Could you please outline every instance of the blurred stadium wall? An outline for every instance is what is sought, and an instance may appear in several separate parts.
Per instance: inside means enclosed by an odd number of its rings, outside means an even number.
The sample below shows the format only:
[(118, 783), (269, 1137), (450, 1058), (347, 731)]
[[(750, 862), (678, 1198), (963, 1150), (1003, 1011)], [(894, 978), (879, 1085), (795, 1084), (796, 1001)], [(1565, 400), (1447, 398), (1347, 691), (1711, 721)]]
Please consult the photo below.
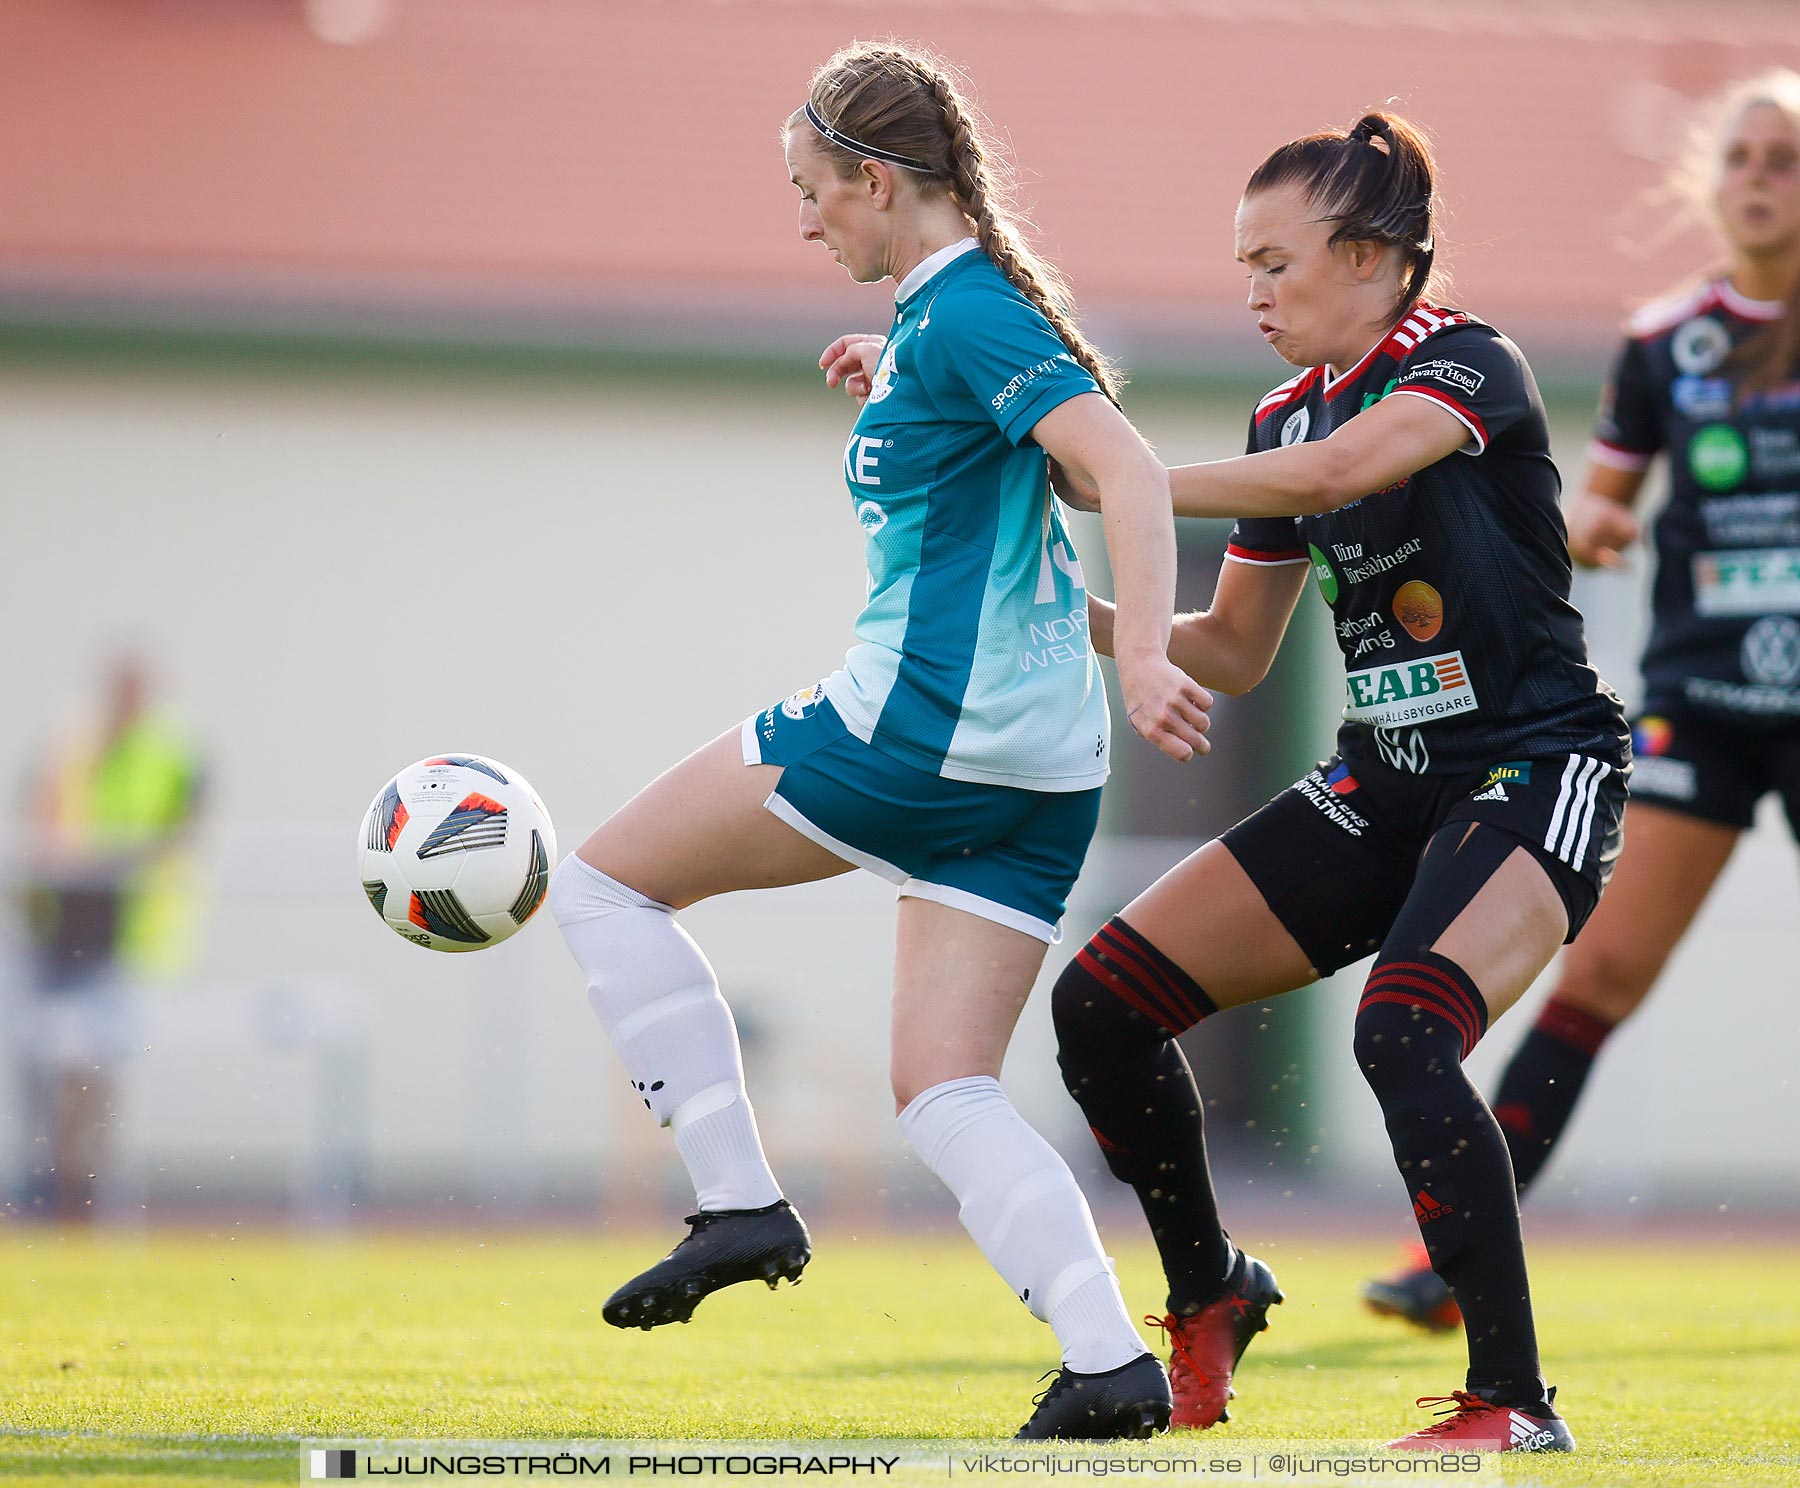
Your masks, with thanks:
[[(798, 242), (776, 132), (815, 63), (853, 36), (923, 39), (963, 65), (1020, 159), (1045, 246), (1072, 273), (1093, 331), (1138, 371), (1129, 409), (1171, 460), (1234, 453), (1253, 394), (1286, 374), (1254, 337), (1230, 254), (1230, 213), (1243, 178), (1270, 145), (1390, 98), (1434, 129), (1446, 176), (1456, 297), (1513, 333), (1551, 390), (1559, 458), (1573, 481), (1597, 375), (1622, 311), (1705, 261), (1711, 248), (1649, 200), (1689, 102), (1742, 72), (1800, 57), (1800, 13), (1781, 3), (1599, 5), (1025, 0), (890, 4), (583, 0), (7, 0), (0, 29), (0, 491), (8, 543), (0, 781), (9, 787), (121, 638), (154, 647), (170, 694), (211, 757), (209, 938), (193, 973), (146, 996), (145, 1052), (129, 1070), (113, 1212), (512, 1213), (640, 1196), (679, 1202), (673, 1161), (627, 1095), (548, 924), (487, 955), (432, 958), (379, 929), (354, 883), (350, 841), (365, 804), (393, 769), (430, 752), (473, 748), (524, 769), (555, 813), (565, 851), (658, 768), (837, 663), (861, 594), (860, 533), (839, 511), (838, 451), (851, 413), (807, 369), (829, 334), (885, 322), (889, 300)], [(1766, 1136), (1796, 1104), (1787, 1049), (1723, 1031), (1792, 1026), (1795, 872), (1786, 834), (1768, 821), (1747, 843), (1651, 1008), (1614, 1043), (1541, 1202), (1598, 1213), (1800, 1204), (1800, 1154)], [(893, 1140), (884, 1072), (891, 891), (861, 876), (691, 912), (744, 1024), (752, 1087), (781, 1171), (798, 1194), (903, 1211), (919, 1181)], [(1206, 1028), (1196, 1043), (1231, 1195), (1334, 1216), (1359, 1198), (1403, 1212), (1374, 1109), (1348, 1056), (1354, 985), (1342, 980)], [(1326, 744), (1336, 695), (1318, 606), (1309, 600), (1269, 693), (1221, 708), (1218, 754), (1183, 771), (1128, 746), (1070, 928), (1072, 942), (1198, 839), (1246, 811)], [(1093, 1168), (1084, 1132), (1056, 1082), (1042, 1002), (1030, 1010), (1007, 1075), (1023, 1106)], [(1582, 587), (1601, 668), (1628, 692), (1642, 600), (1616, 578)], [(1222, 533), (1187, 532), (1184, 596), (1205, 601)], [(1523, 1009), (1477, 1055), (1486, 1079), (1525, 1025)]]

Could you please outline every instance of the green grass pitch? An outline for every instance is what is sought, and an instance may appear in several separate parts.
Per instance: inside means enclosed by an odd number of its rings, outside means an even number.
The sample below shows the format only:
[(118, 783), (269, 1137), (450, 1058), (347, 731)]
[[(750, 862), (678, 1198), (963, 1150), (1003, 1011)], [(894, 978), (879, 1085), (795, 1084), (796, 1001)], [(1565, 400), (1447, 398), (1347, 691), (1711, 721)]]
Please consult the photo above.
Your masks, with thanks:
[[(19, 1228), (0, 1236), (0, 1479), (162, 1485), (191, 1481), (298, 1481), (300, 1438), (1002, 1438), (1018, 1426), (1054, 1357), (1052, 1337), (1013, 1300), (960, 1234), (895, 1237), (826, 1229), (802, 1287), (737, 1287), (705, 1302), (692, 1326), (623, 1334), (602, 1324), (598, 1305), (613, 1284), (660, 1254), (668, 1239), (385, 1234), (337, 1240), (229, 1233), (95, 1237)], [(1496, 1459), (1474, 1480), (1486, 1484), (1748, 1484), (1800, 1482), (1800, 1246), (1644, 1243), (1624, 1238), (1533, 1246), (1543, 1352), (1582, 1451), (1571, 1459)], [(1430, 1420), (1411, 1401), (1461, 1384), (1460, 1338), (1426, 1338), (1362, 1312), (1355, 1284), (1393, 1258), (1385, 1247), (1295, 1235), (1257, 1248), (1277, 1269), (1289, 1298), (1242, 1363), (1232, 1423), (1148, 1450), (1203, 1452), (1379, 1442)], [(1158, 1301), (1152, 1254), (1137, 1244), (1118, 1251), (1129, 1304), (1146, 1312)]]

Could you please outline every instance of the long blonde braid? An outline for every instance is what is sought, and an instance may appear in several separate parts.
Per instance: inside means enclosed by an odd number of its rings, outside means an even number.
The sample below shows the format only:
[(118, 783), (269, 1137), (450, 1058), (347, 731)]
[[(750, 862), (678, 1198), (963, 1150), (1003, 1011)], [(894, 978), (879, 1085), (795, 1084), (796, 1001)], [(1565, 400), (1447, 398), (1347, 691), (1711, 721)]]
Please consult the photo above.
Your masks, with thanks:
[(1072, 291), (1059, 271), (1027, 245), (994, 177), (982, 136), (948, 74), (934, 70), (930, 88), (943, 114), (954, 173), (952, 187), (956, 200), (974, 224), (979, 245), (1011, 282), (1046, 317), (1068, 349), (1116, 405), (1124, 380), (1115, 363), (1087, 341), (1074, 316)]

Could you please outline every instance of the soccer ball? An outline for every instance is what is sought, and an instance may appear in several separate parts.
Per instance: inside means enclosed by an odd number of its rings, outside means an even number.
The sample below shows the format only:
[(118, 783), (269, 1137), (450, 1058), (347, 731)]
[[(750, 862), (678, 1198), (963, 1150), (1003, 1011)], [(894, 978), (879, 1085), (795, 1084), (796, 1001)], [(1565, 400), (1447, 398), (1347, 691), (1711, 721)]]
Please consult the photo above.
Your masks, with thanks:
[(358, 841), (360, 880), (367, 900), (389, 928), (411, 942), (441, 952), (479, 950), (509, 938), (531, 918), (543, 901), (557, 853), (554, 830), (540, 798), (525, 779), (509, 767), (474, 754), (448, 754), (425, 759), (400, 772), (379, 791), (364, 818)]

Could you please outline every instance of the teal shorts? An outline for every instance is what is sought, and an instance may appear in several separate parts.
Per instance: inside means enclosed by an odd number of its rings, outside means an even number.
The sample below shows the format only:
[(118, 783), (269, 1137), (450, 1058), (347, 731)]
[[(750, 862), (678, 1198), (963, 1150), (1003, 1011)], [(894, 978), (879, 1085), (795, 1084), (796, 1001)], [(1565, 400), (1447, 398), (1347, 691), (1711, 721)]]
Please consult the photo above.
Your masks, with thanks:
[(778, 765), (784, 772), (764, 806), (789, 825), (844, 860), (900, 885), (900, 895), (936, 901), (1056, 944), (1061, 938), (1060, 921), (1097, 825), (1101, 789), (1048, 793), (947, 779), (898, 761), (850, 733), (820, 686), (805, 690), (745, 721), (741, 733), (744, 763)]

